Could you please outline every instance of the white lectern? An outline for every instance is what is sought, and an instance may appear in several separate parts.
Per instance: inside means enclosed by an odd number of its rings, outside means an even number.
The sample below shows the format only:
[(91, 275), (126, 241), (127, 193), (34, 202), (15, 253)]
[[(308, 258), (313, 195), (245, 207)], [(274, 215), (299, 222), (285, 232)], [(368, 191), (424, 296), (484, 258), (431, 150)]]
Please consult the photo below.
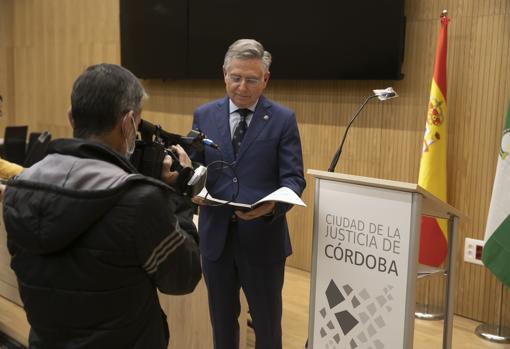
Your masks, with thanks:
[(455, 254), (455, 232), (460, 212), (415, 184), (348, 175), (315, 170), (308, 170), (315, 179), (313, 245), (309, 324), (309, 348), (320, 349), (370, 349), (408, 349), (413, 347), (414, 315), (418, 252), (421, 214), (448, 219), (448, 239), (449, 243), (443, 339), (443, 348), (451, 348), (453, 309), (453, 298), (454, 264), (450, 262)]

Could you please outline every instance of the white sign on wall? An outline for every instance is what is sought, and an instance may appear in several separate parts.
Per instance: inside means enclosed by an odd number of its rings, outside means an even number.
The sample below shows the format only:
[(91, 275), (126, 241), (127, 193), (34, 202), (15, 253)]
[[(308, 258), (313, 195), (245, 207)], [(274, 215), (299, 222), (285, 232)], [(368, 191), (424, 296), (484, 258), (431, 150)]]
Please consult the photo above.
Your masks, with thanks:
[(393, 349), (404, 348), (404, 331), (408, 316), (406, 308), (408, 294), (407, 287), (412, 207), (412, 193), (343, 183), (326, 180), (321, 180), (315, 218), (316, 236), (314, 269), (315, 285), (311, 303), (313, 325), (311, 343), (313, 349)]

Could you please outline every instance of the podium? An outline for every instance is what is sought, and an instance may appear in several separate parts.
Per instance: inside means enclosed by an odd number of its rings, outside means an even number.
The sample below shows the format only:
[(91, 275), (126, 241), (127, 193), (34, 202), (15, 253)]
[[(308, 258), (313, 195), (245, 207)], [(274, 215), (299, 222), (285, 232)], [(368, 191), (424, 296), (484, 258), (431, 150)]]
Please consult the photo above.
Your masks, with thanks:
[(422, 215), (448, 219), (448, 255), (443, 336), (443, 348), (451, 348), (454, 279), (455, 233), (460, 212), (415, 184), (313, 170), (307, 171), (315, 180), (313, 224), (313, 244), (309, 320), (309, 348), (320, 349), (348, 348), (369, 349), (408, 349), (413, 347), (415, 295), (418, 264), (419, 233)]

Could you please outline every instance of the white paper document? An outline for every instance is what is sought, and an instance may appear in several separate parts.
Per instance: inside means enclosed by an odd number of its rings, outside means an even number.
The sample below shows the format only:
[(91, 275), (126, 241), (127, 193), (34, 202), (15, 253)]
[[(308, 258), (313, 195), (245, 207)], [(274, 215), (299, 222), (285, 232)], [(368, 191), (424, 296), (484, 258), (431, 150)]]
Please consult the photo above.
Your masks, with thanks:
[(271, 193), (265, 197), (256, 202), (252, 204), (239, 203), (235, 202), (227, 202), (229, 201), (214, 198), (210, 195), (208, 193), (205, 186), (202, 191), (196, 196), (204, 199), (204, 204), (209, 205), (215, 206), (216, 205), (227, 204), (241, 210), (247, 210), (255, 208), (258, 205), (265, 202), (272, 201), (282, 202), (295, 205), (306, 207), (306, 205), (294, 191), (286, 187), (282, 187)]

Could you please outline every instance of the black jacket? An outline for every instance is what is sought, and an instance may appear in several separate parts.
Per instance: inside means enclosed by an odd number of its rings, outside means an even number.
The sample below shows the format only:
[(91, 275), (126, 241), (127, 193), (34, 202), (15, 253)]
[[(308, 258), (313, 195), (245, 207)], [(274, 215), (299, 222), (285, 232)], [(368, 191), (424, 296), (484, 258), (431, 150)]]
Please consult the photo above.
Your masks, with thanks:
[(73, 139), (55, 140), (50, 146), (50, 155), (9, 182), (4, 196), (4, 217), (7, 233), (9, 250), (12, 256), (11, 266), (18, 279), (20, 293), (31, 327), (30, 348), (112, 349), (117, 348), (166, 348), (168, 341), (168, 327), (158, 301), (157, 289), (167, 294), (183, 294), (192, 292), (201, 276), (196, 229), (192, 221), (192, 207), (189, 199), (179, 195), (162, 182), (138, 174), (128, 161), (110, 149), (99, 144)]

